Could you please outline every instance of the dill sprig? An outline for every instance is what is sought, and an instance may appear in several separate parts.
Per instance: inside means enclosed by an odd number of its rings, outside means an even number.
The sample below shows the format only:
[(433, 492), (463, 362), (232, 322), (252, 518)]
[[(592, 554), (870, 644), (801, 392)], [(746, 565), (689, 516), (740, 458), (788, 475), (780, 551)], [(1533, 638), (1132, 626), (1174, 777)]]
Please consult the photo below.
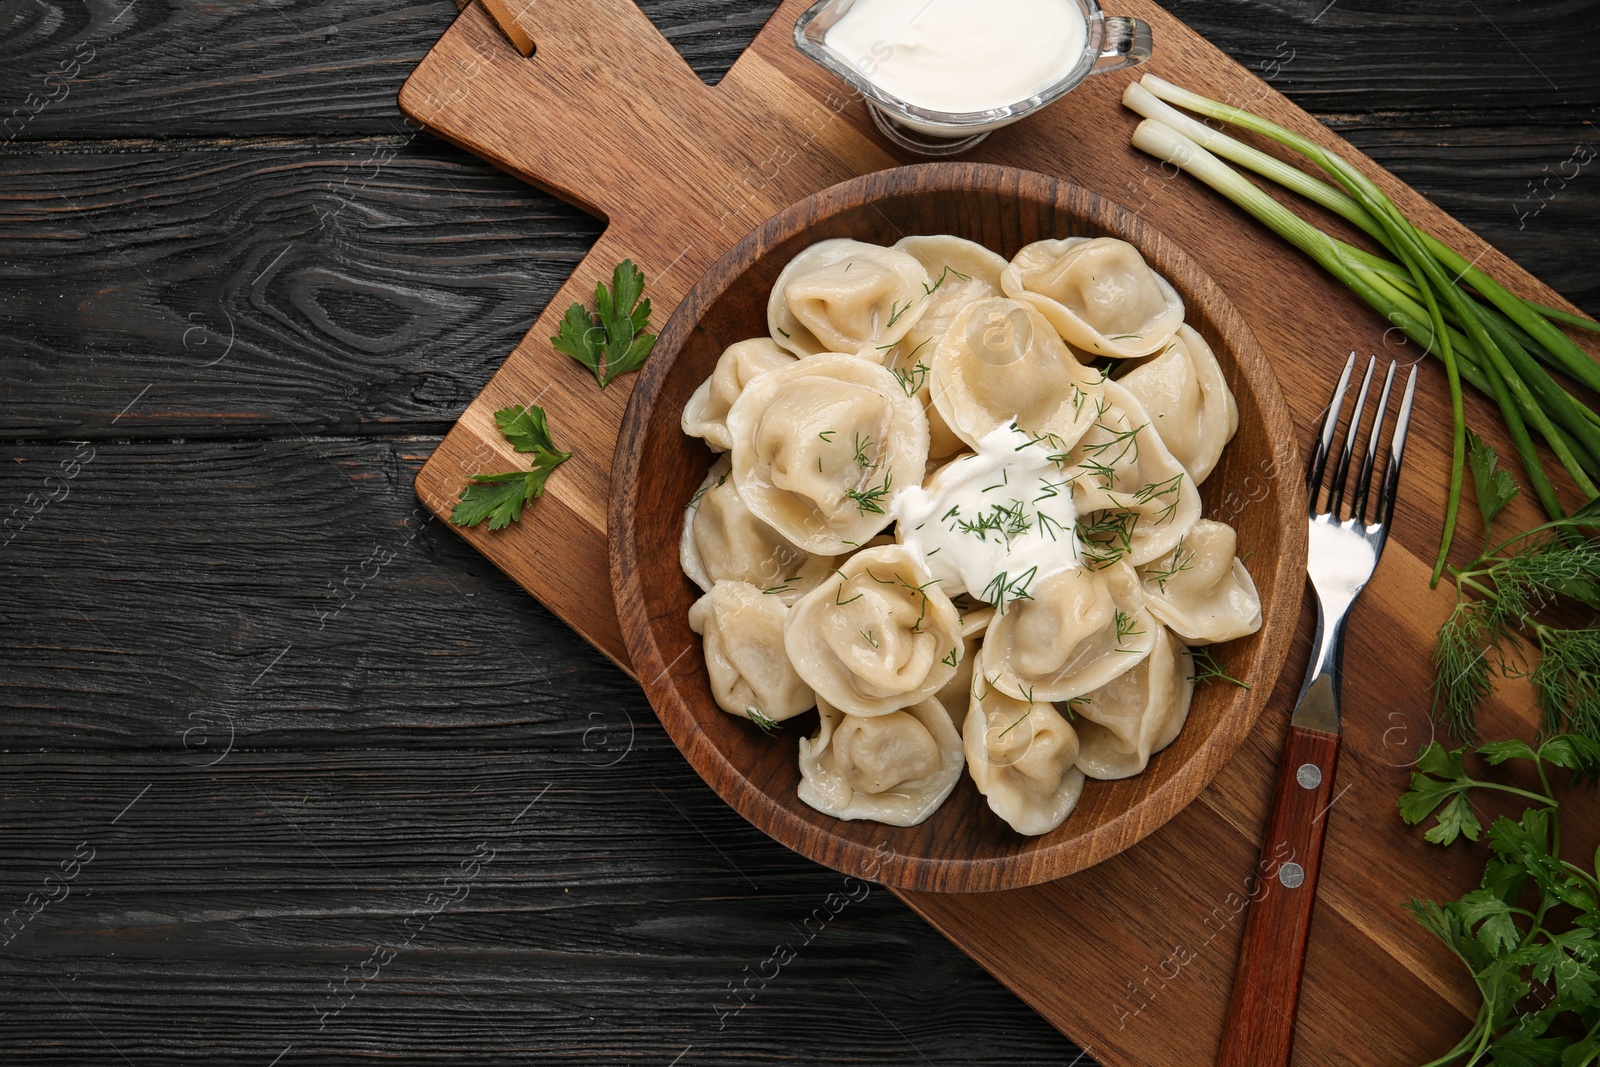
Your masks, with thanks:
[(767, 716), (758, 708), (752, 706), (746, 709), (746, 717), (765, 734), (770, 736), (777, 730), (781, 728), (781, 723)]
[[(908, 397), (916, 396), (923, 387), (931, 369), (928, 364), (919, 360), (909, 368), (897, 369), (892, 372)], [(914, 358), (917, 352), (929, 342), (924, 341), (906, 357), (909, 359)]]
[[(1489, 547), (1464, 569), (1450, 568), (1457, 590), (1457, 604), (1438, 634), (1435, 647), (1434, 716), (1458, 738), (1476, 739), (1478, 711), (1494, 689), (1495, 677), (1526, 677), (1535, 689), (1542, 712), (1541, 733), (1547, 737), (1566, 730), (1600, 741), (1600, 628), (1570, 628), (1547, 621), (1550, 610), (1572, 602), (1600, 610), (1600, 545), (1583, 531), (1600, 524), (1600, 499), (1569, 517), (1546, 523)], [(1497, 468), (1495, 451), (1472, 435), (1469, 462), (1486, 531), (1518, 489)]]
[(887, 471), (882, 483), (874, 487), (849, 490), (845, 493), (846, 497), (856, 504), (860, 513), (885, 514), (883, 503), (889, 495), (892, 485), (892, 471)]
[(1037, 565), (1013, 577), (1005, 570), (996, 575), (983, 590), (981, 597), (993, 605), (998, 612), (1003, 614), (1008, 603), (1021, 600), (1034, 600), (1029, 587), (1037, 575)]
[(1251, 689), (1250, 685), (1227, 673), (1227, 669), (1216, 659), (1215, 654), (1209, 646), (1192, 647), (1190, 651), (1195, 671), (1188, 680), (1197, 684), (1206, 684), (1218, 681), (1225, 681), (1246, 690)]
[(1189, 550), (1186, 555), (1183, 545), (1181, 538), (1170, 555), (1147, 566), (1144, 571), (1145, 581), (1154, 581), (1162, 594), (1166, 594), (1166, 582), (1192, 568), (1196, 555), (1196, 550)]

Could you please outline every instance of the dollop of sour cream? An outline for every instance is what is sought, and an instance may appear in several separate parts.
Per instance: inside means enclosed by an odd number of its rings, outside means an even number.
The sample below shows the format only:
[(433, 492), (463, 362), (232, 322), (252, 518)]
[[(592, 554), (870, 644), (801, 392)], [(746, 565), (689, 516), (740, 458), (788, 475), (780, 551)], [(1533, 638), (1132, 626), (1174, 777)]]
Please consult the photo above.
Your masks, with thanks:
[(915, 106), (944, 112), (964, 113), (1004, 108), (1040, 93), (1072, 70), (1084, 53), (1088, 25), (1075, 0), (860, 0), (825, 33), (824, 43), (883, 90)]
[(926, 486), (909, 487), (897, 496), (891, 508), (900, 542), (916, 551), (948, 595), (963, 592), (999, 607), (1026, 594), (1044, 578), (1079, 565), (1080, 546), (1076, 530), (1076, 511), (1065, 471), (1051, 459), (1051, 452), (1011, 424), (996, 428), (980, 440), (977, 453), (952, 461), (938, 471)]

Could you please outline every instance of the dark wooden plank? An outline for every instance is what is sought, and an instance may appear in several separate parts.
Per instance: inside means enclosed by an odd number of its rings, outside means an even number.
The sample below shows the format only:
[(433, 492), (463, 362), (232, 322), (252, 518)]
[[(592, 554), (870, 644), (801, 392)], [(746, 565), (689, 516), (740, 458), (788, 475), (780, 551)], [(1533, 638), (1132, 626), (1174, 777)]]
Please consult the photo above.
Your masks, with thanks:
[[(448, 755), (381, 749), (317, 756), (236, 752), (208, 770), (165, 757), (5, 757), (0, 827), (8, 852), (0, 892), (20, 906), (66, 858), (86, 858), (28, 923), (15, 918), (0, 960), (7, 999), (0, 1034), (8, 1063), (62, 1057), (73, 1063), (268, 1062), (291, 1046), (286, 1062), (471, 1062), (744, 1064), (789, 1061), (841, 1064), (997, 1064), (1069, 1062), (1071, 1046), (883, 891), (795, 860), (707, 793), (670, 748), (636, 751), (617, 767), (564, 764), (518, 751)], [(751, 978), (742, 1012), (731, 990)], [(773, 973), (779, 945), (793, 955)]]
[[(402, 125), (393, 101), (400, 84), (457, 14), (449, 0), (393, 0), (209, 6), (140, 2), (78, 5), (49, 0), (10, 0), (0, 8), (0, 124), (0, 144), (12, 136), (30, 139), (228, 134), (303, 135), (309, 127), (321, 134), (398, 132)], [(717, 81), (768, 17), (774, 5), (750, 0), (643, 0), (641, 5), (702, 77)]]
[(185, 749), (232, 728), (240, 747), (488, 746), (582, 754), (586, 733), (595, 758), (625, 742), (627, 724), (654, 719), (636, 686), (418, 506), (410, 485), (436, 439), (334, 440), (292, 436), (274, 441), (185, 445), (99, 443), (12, 448), (0, 470), (0, 499), (7, 503), (0, 543), (6, 669), (0, 672), (7, 746), (33, 751)]
[[(124, 4), (71, 5), (53, 0), (11, 0), (0, 9), (0, 100), (13, 117), (11, 132), (32, 139), (250, 133), (300, 136), (312, 122), (318, 132), (397, 132), (394, 91), (455, 14), (452, 4), (407, 0), (226, 6), (172, 5), (141, 0), (123, 13)], [(1529, 0), (1474, 10), (1450, 0), (1431, 0), (1402, 6), (1346, 0), (1248, 0), (1225, 4), (1196, 0), (1174, 0), (1168, 8), (1250, 65), (1292, 59), (1280, 74), (1289, 93), (1313, 112), (1402, 125), (1412, 116), (1459, 125), (1499, 120), (1571, 128), (1593, 118), (1596, 96), (1589, 61), (1600, 39), (1595, 0)], [(770, 0), (643, 0), (641, 5), (706, 80), (716, 82), (775, 6)]]
[[(332, 1062), (379, 1054), (410, 1062), (499, 1062), (514, 1049), (541, 1062), (667, 1063), (693, 1045), (683, 1064), (774, 1062), (795, 1048), (814, 1048), (830, 1063), (1067, 1063), (1073, 1047), (882, 890), (850, 903), (739, 1015), (729, 987), (758, 972), (779, 943), (799, 949), (807, 916), (845, 883), (761, 836), (704, 788), (667, 739), (635, 686), (449, 532), (417, 518), (409, 478), (433, 440), (350, 441), (293, 437), (278, 441), (17, 446), (0, 467), (0, 500), (36, 491), (56, 494), (0, 550), (1, 704), (8, 709), (0, 767), (0, 924), (1, 983), (12, 993), (0, 1022), (0, 1048), (24, 1061), (54, 1054), (89, 1063), (135, 1062), (293, 1055)], [(377, 945), (404, 942), (403, 922), (483, 839), (500, 851), (467, 899), (445, 912), (323, 1031), (317, 1016), (337, 1005), (327, 987), (357, 973)], [(35, 919), (29, 898), (87, 840), (95, 858)], [(345, 604), (325, 587), (347, 573), (367, 583)], [(835, 1020), (819, 1039), (818, 1011)]]
[(174, 435), (259, 436), (301, 432), (372, 433), (384, 428), (440, 431), (451, 423), (523, 334), (599, 233), (596, 220), (425, 136), (232, 147), (227, 142), (143, 142), (89, 149), (11, 150), (0, 201), (0, 336), (8, 354), (0, 364), (0, 434), (11, 438)]

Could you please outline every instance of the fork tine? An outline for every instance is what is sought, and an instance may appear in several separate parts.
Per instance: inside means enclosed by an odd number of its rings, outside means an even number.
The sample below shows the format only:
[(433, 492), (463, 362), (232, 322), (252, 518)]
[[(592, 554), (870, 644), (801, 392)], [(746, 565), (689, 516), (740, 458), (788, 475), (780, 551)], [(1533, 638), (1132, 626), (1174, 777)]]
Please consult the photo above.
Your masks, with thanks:
[(1339, 521), (1354, 448), (1360, 435), (1360, 429), (1366, 413), (1366, 404), (1376, 363), (1376, 356), (1371, 356), (1358, 393), (1330, 495), (1329, 512)]
[(1307, 473), (1308, 507), (1310, 513), (1315, 515), (1326, 464), (1340, 417), (1344, 397), (1356, 359), (1356, 352), (1352, 351), (1342, 372), (1329, 403), (1323, 429), (1308, 461)]
[(1414, 365), (1409, 374), (1390, 447), (1388, 460), (1378, 502), (1378, 523), (1386, 529), (1392, 518), (1396, 500), (1396, 494), (1403, 458), (1416, 381), (1416, 368)]
[(1386, 373), (1365, 455), (1362, 462), (1352, 506), (1352, 514), (1364, 525), (1367, 521), (1367, 506), (1371, 477), (1385, 421), (1397, 364), (1391, 361)]

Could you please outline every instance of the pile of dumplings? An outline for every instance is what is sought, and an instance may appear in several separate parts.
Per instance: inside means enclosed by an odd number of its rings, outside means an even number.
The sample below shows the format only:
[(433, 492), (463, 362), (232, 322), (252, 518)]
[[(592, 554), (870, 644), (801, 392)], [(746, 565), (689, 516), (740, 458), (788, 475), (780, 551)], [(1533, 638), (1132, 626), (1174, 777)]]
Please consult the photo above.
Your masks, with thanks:
[[(966, 768), (993, 813), (1022, 835), (1044, 834), (1062, 825), (1090, 780), (1136, 776), (1184, 727), (1195, 682), (1190, 647), (1234, 640), (1260, 629), (1261, 603), (1229, 526), (1202, 518), (1198, 490), (1238, 428), (1238, 409), (1211, 348), (1185, 321), (1183, 300), (1131, 244), (1110, 238), (1048, 240), (1025, 246), (1011, 262), (977, 243), (944, 235), (907, 237), (891, 247), (838, 238), (813, 244), (787, 264), (770, 293), (767, 335), (731, 345), (683, 410), (683, 428), (719, 455), (685, 510), (681, 567), (704, 594), (690, 609), (719, 707), (766, 729), (817, 708), (818, 732), (798, 741), (802, 801), (837, 818), (915, 826), (944, 803)], [(897, 501), (975, 453), (998, 430), (1012, 433), (1070, 497), (1077, 524), (1027, 577), (970, 589), (929, 558), (897, 517)], [(991, 552), (1005, 532), (980, 523), (974, 533)]]

